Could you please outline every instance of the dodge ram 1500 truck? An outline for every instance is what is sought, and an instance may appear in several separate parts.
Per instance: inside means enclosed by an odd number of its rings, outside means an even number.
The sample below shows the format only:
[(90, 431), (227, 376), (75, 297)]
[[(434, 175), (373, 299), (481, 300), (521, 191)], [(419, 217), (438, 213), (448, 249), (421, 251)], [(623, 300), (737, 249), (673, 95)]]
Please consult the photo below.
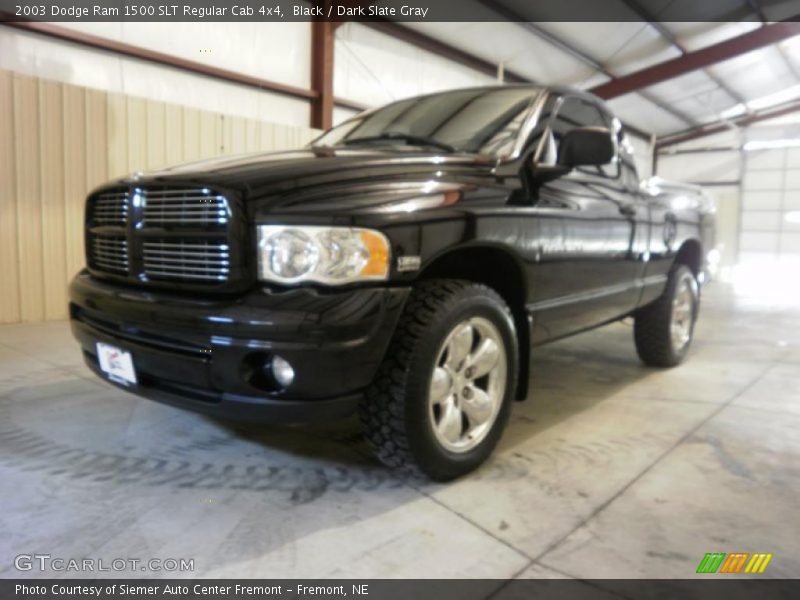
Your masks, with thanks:
[(444, 481), (470, 471), (485, 460), (499, 440), (514, 400), (526, 398), (531, 348), (629, 316), (634, 319), (634, 341), (643, 363), (666, 368), (682, 362), (689, 348), (714, 231), (714, 208), (700, 190), (654, 180), (641, 184), (623, 126), (597, 97), (568, 88), (500, 86), (457, 90), (402, 100), (352, 117), (298, 151), (221, 158), (129, 177), (101, 187), (87, 196), (85, 238), (87, 266), (70, 284), (70, 320), (88, 366), (104, 379), (141, 396), (223, 417), (294, 423), (359, 414), (367, 441), (382, 462)]

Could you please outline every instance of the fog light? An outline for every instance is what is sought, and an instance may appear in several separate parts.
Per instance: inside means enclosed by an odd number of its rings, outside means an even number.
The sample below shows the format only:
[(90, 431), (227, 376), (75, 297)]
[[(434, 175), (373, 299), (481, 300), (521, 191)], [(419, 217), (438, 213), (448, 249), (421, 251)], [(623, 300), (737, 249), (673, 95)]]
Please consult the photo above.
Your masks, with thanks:
[(279, 356), (273, 356), (271, 363), (271, 367), (273, 376), (276, 382), (285, 388), (292, 384), (295, 376), (294, 370), (290, 363), (281, 357)]

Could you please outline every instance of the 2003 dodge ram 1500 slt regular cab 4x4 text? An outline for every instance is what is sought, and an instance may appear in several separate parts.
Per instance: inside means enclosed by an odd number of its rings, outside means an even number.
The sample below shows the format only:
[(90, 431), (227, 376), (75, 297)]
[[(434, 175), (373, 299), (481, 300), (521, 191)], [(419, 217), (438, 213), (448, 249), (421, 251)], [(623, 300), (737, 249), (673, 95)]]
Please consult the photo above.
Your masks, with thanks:
[(329, 130), (303, 150), (217, 159), (131, 177), (96, 189), (86, 200), (87, 269), (75, 276), (70, 288), (72, 326), (88, 365), (100, 376), (139, 395), (218, 416), (289, 423), (340, 418), (358, 411), (369, 444), (382, 462), (446, 481), (477, 467), (497, 444), (514, 400), (526, 398), (531, 347), (632, 315), (636, 348), (645, 364), (666, 367), (679, 364), (688, 351), (698, 310), (699, 294), (714, 240), (714, 206), (699, 189), (655, 180), (639, 182), (630, 144), (618, 119), (594, 96), (567, 88), (505, 86), (464, 89), (402, 100), (356, 116)]

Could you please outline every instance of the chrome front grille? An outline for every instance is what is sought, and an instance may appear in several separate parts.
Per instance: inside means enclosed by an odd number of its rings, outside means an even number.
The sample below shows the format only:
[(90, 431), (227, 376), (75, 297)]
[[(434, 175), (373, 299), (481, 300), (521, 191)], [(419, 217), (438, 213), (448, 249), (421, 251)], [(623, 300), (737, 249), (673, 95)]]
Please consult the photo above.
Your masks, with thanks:
[(127, 242), (125, 238), (117, 236), (93, 235), (91, 242), (90, 264), (98, 269), (108, 271), (115, 273), (127, 274), (129, 271), (129, 260)]
[(100, 194), (94, 198), (92, 205), (91, 222), (97, 225), (123, 225), (127, 222), (128, 216), (128, 193), (126, 189), (125, 191), (114, 191)]
[(182, 240), (173, 238), (143, 241), (143, 271), (150, 278), (221, 282), (227, 280), (230, 272), (230, 256), (229, 247), (225, 240)]
[(241, 281), (245, 273), (241, 253), (249, 242), (242, 222), (243, 212), (235, 207), (229, 197), (215, 190), (202, 187), (134, 185), (126, 188), (116, 187), (101, 191), (89, 197), (87, 207), (87, 264), (94, 273), (125, 280), (132, 284), (161, 286), (176, 284), (198, 287), (224, 286)]
[(160, 226), (223, 226), (229, 221), (230, 212), (227, 200), (224, 196), (215, 193), (208, 189), (174, 189), (148, 190), (140, 192), (143, 200), (143, 227)]

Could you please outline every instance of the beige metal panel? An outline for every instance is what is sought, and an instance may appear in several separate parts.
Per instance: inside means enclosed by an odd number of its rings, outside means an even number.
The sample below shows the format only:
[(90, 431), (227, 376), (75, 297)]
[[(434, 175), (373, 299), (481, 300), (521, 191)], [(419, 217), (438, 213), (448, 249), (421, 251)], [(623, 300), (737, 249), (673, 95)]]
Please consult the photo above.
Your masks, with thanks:
[[(63, 93), (64, 130), (63, 151), (64, 177), (65, 237), (66, 250), (65, 254), (66, 266), (66, 274), (68, 279), (84, 266), (83, 226), (84, 218), (84, 200), (87, 189), (87, 148), (86, 89), (73, 86), (64, 86)], [(91, 153), (96, 153), (95, 149), (91, 148)]]
[(261, 149), (259, 121), (248, 119), (245, 124), (246, 146), (246, 152), (256, 152)]
[(221, 118), (213, 113), (202, 111), (200, 114), (200, 132), (199, 136), (200, 150), (200, 158), (208, 158), (216, 156), (221, 153), (222, 140), (221, 135)]
[(22, 321), (36, 321), (44, 319), (44, 280), (42, 260), (42, 219), (41, 192), (39, 164), (40, 156), (39, 139), (39, 98), (38, 81), (30, 77), (14, 75), (13, 87), (15, 123), (14, 132), (14, 152), (16, 160), (16, 186), (20, 301)]
[(273, 124), (274, 136), (273, 140), (275, 150), (284, 150), (291, 149), (293, 146), (291, 142), (290, 134), (289, 132), (291, 128), (278, 124)]
[(272, 123), (261, 122), (259, 125), (259, 135), (260, 149), (262, 150), (271, 151), (276, 149), (275, 142), (275, 127)]
[(107, 126), (106, 130), (107, 138), (108, 169), (109, 177), (115, 179), (123, 176), (129, 173), (128, 162), (128, 132), (127, 103), (125, 97), (117, 94), (107, 94)]
[(146, 106), (147, 119), (146, 124), (147, 139), (146, 164), (146, 169), (154, 169), (162, 167), (167, 164), (166, 155), (166, 105), (162, 103), (153, 101), (147, 101)]
[(148, 163), (148, 145), (147, 108), (146, 99), (127, 97), (127, 122), (126, 137), (128, 150), (127, 155), (127, 167), (125, 175), (139, 171), (146, 171)]
[(184, 127), (183, 108), (175, 105), (165, 105), (165, 165), (174, 165), (184, 162)]
[(40, 158), (39, 163), (41, 202), (43, 273), (45, 319), (58, 319), (65, 318), (67, 314), (67, 300), (66, 291), (67, 285), (64, 190), (63, 128), (64, 124), (62, 84), (54, 82), (39, 80), (39, 91)]
[(225, 153), (240, 154), (247, 152), (247, 143), (246, 134), (247, 120), (240, 117), (226, 117), (225, 120), (229, 125), (230, 129), (230, 139), (225, 147)]
[(318, 137), (322, 134), (322, 130), (314, 129), (297, 129), (300, 133), (302, 141), (302, 145), (306, 145)]
[(11, 323), (20, 321), (20, 287), (19, 280), (16, 185), (15, 181), (16, 155), (14, 146), (15, 120), (13, 85), (13, 78), (10, 72), (0, 70), (0, 133), (0, 170), (0, 271), (4, 280), (0, 287), (0, 323)]
[(184, 159), (187, 162), (199, 159), (201, 155), (200, 146), (200, 112), (196, 109), (185, 107), (183, 110), (183, 137)]
[(101, 91), (85, 89), (86, 121), (86, 193), (110, 178), (109, 170), (108, 121), (108, 98), (106, 93)]

